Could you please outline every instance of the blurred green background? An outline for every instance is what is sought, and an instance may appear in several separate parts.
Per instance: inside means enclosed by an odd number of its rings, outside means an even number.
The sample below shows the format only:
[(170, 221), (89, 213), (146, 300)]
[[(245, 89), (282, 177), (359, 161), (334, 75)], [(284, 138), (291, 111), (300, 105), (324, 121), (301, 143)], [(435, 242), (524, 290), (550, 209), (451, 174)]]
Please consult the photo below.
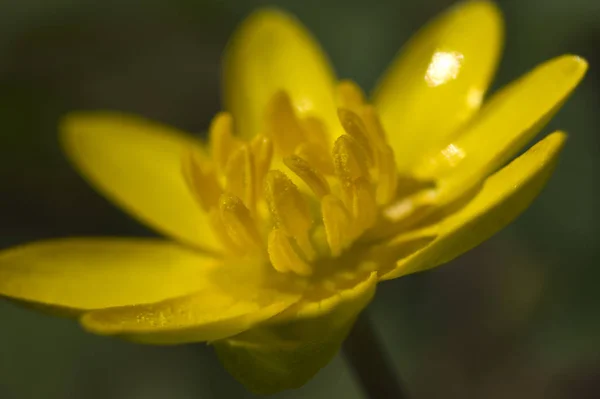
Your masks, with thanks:
[[(507, 35), (504, 55), (494, 87), (504, 84), (545, 59), (567, 52), (583, 55), (592, 64), (585, 81), (544, 133), (560, 126), (571, 134), (560, 165), (543, 194), (521, 218), (491, 240), (445, 267), (383, 284), (369, 310), (394, 364), (415, 398), (600, 398), (600, 275), (598, 241), (600, 215), (596, 206), (600, 181), (599, 129), (600, 125), (600, 2), (596, 0), (508, 0), (498, 2), (506, 17)], [(405, 40), (425, 21), (451, 4), (452, 0), (295, 0), (265, 2), (258, 0), (147, 0), (142, 3), (131, 0), (4, 0), (0, 2), (0, 245), (4, 247), (42, 238), (82, 235), (152, 235), (96, 193), (71, 169), (61, 155), (56, 138), (57, 118), (72, 109), (107, 108), (133, 112), (195, 132), (204, 131), (212, 115), (219, 110), (219, 58), (227, 38), (236, 24), (255, 7), (274, 3), (295, 13), (314, 32), (329, 53), (340, 77), (351, 77), (368, 90)], [(74, 322), (40, 315), (0, 301), (0, 399), (111, 398), (143, 399), (242, 398), (252, 397), (225, 372), (208, 346), (148, 347), (85, 334)], [(340, 355), (301, 390), (282, 393), (276, 398), (364, 398)]]

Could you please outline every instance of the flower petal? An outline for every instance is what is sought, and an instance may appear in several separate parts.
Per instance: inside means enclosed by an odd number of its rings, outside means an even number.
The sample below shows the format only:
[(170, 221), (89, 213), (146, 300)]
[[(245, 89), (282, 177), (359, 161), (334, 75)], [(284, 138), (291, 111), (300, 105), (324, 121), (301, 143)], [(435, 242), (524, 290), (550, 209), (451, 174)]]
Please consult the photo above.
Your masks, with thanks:
[(263, 132), (266, 105), (277, 91), (284, 90), (290, 96), (295, 109), (301, 117), (312, 115), (322, 117), (330, 130), (339, 129), (334, 98), (334, 74), (324, 53), (312, 36), (295, 18), (281, 11), (270, 9), (264, 9), (256, 12), (246, 19), (231, 39), (224, 57), (223, 92), (225, 108), (233, 114), (238, 134), (247, 138)]
[[(377, 278), (375, 273), (368, 273), (362, 281), (354, 287), (338, 293), (343, 299), (333, 307), (328, 307), (329, 311), (312, 317), (303, 317), (282, 323), (258, 327), (231, 338), (215, 342), (217, 354), (227, 370), (240, 382), (253, 392), (261, 394), (271, 394), (287, 389), (297, 388), (303, 385), (333, 358), (352, 326), (357, 316), (366, 306), (374, 295)], [(291, 309), (281, 314), (282, 318), (290, 317)]]
[(582, 78), (587, 68), (587, 63), (579, 57), (566, 55), (547, 61), (493, 96), (465, 131), (450, 144), (430, 157), (426, 158), (415, 167), (412, 174), (418, 178), (425, 180), (437, 180), (439, 189), (457, 196), (480, 182), (516, 154), (549, 120), (560, 107)]
[(172, 242), (155, 239), (98, 238), (75, 238), (43, 241), (16, 247), (0, 252), (0, 296), (43, 305), (50, 308), (65, 308), (76, 313), (95, 309), (132, 304), (149, 303), (187, 294), (195, 291), (206, 282), (206, 275), (214, 269), (216, 260)]
[(199, 142), (171, 128), (139, 118), (111, 112), (82, 112), (70, 114), (62, 123), (63, 146), (67, 154), (83, 175), (104, 194), (141, 220), (159, 231), (184, 242), (206, 250), (218, 250), (219, 243), (209, 226), (206, 215), (195, 201), (184, 180), (182, 172), (182, 157), (195, 148), (201, 151)]
[(104, 335), (117, 335), (133, 341), (150, 344), (175, 344), (223, 339), (247, 330), (255, 325), (280, 313), (301, 299), (304, 287), (292, 284), (287, 280), (277, 278), (276, 272), (269, 270), (267, 274), (262, 273), (262, 269), (255, 264), (237, 265), (224, 265), (216, 271), (209, 282), (192, 294), (156, 303), (110, 308), (87, 313), (80, 319), (83, 327), (94, 333)]
[(501, 50), (503, 34), (502, 18), (496, 6), (489, 1), (470, 1), (461, 3), (430, 23), (409, 42), (385, 74), (374, 93), (373, 100), (380, 114), (382, 122), (395, 153), (398, 167), (402, 172), (423, 153), (443, 145), (454, 132), (477, 111), (495, 70)]
[(532, 148), (486, 180), (480, 192), (463, 208), (443, 221), (435, 229), (425, 228), (427, 230), (436, 230), (437, 236), (429, 245), (397, 263), (397, 267), (384, 275), (382, 279), (390, 279), (435, 267), (451, 260), (483, 242), (508, 224), (527, 208), (543, 187), (553, 171), (566, 137), (562, 132), (555, 132), (534, 145)]

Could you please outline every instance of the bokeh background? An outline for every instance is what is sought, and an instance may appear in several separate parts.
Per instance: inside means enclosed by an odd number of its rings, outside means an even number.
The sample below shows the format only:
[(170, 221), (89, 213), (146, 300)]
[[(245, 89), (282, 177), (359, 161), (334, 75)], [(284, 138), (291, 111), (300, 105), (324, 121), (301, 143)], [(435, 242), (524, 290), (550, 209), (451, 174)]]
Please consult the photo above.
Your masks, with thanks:
[[(415, 398), (600, 398), (600, 275), (598, 241), (600, 217), (597, 209), (600, 179), (600, 2), (596, 0), (508, 0), (499, 2), (508, 23), (504, 56), (494, 87), (504, 84), (543, 60), (567, 52), (582, 54), (592, 65), (582, 85), (545, 131), (560, 127), (571, 133), (560, 166), (543, 194), (517, 222), (475, 250), (444, 267), (382, 285), (369, 311), (394, 366)], [(351, 77), (367, 89), (372, 87), (381, 71), (411, 34), (428, 19), (451, 4), (452, 0), (295, 0), (278, 0), (268, 3), (257, 0), (104, 0), (4, 0), (0, 2), (0, 246), (5, 247), (36, 239), (77, 235), (152, 235), (89, 188), (62, 158), (56, 139), (56, 121), (69, 110), (107, 108), (137, 113), (197, 133), (204, 131), (212, 115), (219, 110), (219, 56), (233, 27), (255, 7), (273, 3), (294, 12), (318, 36), (341, 77)], [(207, 346), (147, 347), (84, 334), (74, 322), (40, 315), (0, 301), (0, 399), (116, 398), (145, 399), (248, 398), (252, 397), (220, 367), (212, 350)], [(276, 398), (364, 398), (342, 356), (338, 357), (302, 389), (280, 394)]]

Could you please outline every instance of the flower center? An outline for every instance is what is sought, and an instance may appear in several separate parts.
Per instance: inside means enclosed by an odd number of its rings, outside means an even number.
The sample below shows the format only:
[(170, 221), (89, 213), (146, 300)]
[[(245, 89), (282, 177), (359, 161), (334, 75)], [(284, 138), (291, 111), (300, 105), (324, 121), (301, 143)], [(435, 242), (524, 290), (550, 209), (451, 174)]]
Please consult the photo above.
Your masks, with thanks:
[(265, 112), (264, 133), (246, 142), (234, 136), (233, 118), (227, 112), (216, 115), (210, 127), (208, 153), (192, 152), (184, 157), (183, 172), (190, 189), (209, 217), (213, 230), (221, 240), (227, 256), (248, 256), (263, 257), (279, 272), (307, 276), (313, 275), (323, 260), (345, 258), (349, 248), (368, 238), (370, 231), (386, 229), (389, 224), (403, 218), (407, 213), (405, 201), (397, 202), (398, 177), (392, 149), (389, 145), (375, 109), (366, 102), (358, 86), (351, 82), (342, 82), (338, 87), (339, 103), (338, 116), (345, 133), (335, 139), (332, 146), (322, 121), (315, 117), (298, 118), (286, 92), (278, 92), (272, 98)]

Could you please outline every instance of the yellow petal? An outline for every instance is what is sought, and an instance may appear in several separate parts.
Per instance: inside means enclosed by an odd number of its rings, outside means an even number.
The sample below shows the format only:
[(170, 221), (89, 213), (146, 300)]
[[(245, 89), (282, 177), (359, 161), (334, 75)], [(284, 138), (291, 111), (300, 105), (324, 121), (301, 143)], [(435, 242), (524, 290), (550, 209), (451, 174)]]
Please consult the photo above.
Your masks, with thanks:
[(479, 107), (495, 70), (502, 45), (503, 27), (500, 12), (493, 3), (486, 1), (464, 1), (430, 23), (408, 43), (383, 77), (374, 93), (373, 101), (380, 113), (382, 122), (395, 153), (399, 170), (403, 171), (423, 153), (443, 145), (457, 128), (470, 118)]
[(439, 186), (447, 186), (446, 190), (456, 193), (470, 188), (498, 168), (519, 151), (543, 126), (561, 106), (582, 78), (587, 68), (587, 63), (580, 57), (565, 55), (546, 62), (542, 64), (492, 97), (469, 126), (466, 131), (441, 150), (421, 161), (413, 170), (413, 175), (424, 180), (439, 180)]
[(532, 148), (486, 180), (480, 192), (463, 208), (443, 221), (436, 227), (426, 229), (436, 233), (437, 237), (422, 249), (397, 263), (397, 267), (384, 275), (381, 279), (389, 279), (434, 267), (449, 261), (483, 242), (508, 224), (525, 210), (542, 189), (552, 172), (567, 136), (560, 132), (555, 132), (534, 145)]
[(81, 319), (82, 326), (92, 333), (104, 335), (116, 335), (132, 341), (149, 344), (176, 344), (217, 340), (226, 338), (245, 331), (283, 311), (298, 300), (302, 295), (298, 292), (281, 290), (265, 287), (253, 287), (252, 291), (247, 285), (243, 288), (231, 286), (227, 290), (217, 285), (211, 285), (202, 290), (190, 295), (153, 304), (127, 306), (100, 310), (85, 314)]
[(223, 83), (225, 108), (233, 114), (238, 134), (247, 138), (264, 132), (264, 119), (267, 105), (274, 94), (281, 90), (285, 91), (291, 98), (293, 107), (300, 117), (314, 115), (324, 118), (329, 131), (338, 126), (334, 95), (334, 74), (322, 49), (306, 29), (293, 17), (281, 11), (270, 9), (264, 9), (256, 12), (246, 19), (234, 34), (225, 53)]
[(183, 160), (192, 150), (202, 151), (199, 142), (171, 128), (139, 118), (111, 112), (80, 112), (67, 116), (61, 126), (64, 149), (79, 171), (100, 191), (139, 219), (161, 232), (184, 242), (206, 250), (219, 249), (219, 243), (209, 227), (208, 219), (186, 185), (182, 171)]
[[(374, 295), (376, 282), (376, 274), (365, 274), (365, 279), (355, 286), (337, 294), (344, 299), (336, 300), (335, 306), (326, 305), (326, 310), (310, 317), (299, 316), (297, 320), (292, 319), (288, 322), (259, 327), (225, 340), (215, 342), (217, 354), (227, 370), (240, 382), (253, 392), (260, 394), (272, 394), (283, 390), (297, 388), (303, 385), (333, 358), (357, 317)], [(280, 316), (285, 317), (291, 314), (292, 308)], [(326, 303), (334, 299), (323, 299)], [(333, 292), (330, 298), (336, 296)]]
[(155, 239), (97, 238), (76, 238), (44, 241), (16, 247), (0, 252), (0, 295), (14, 299), (41, 304), (51, 308), (63, 308), (77, 312), (116, 306), (154, 302), (191, 293), (206, 284), (207, 275), (215, 268), (215, 260), (205, 255), (171, 242)]

